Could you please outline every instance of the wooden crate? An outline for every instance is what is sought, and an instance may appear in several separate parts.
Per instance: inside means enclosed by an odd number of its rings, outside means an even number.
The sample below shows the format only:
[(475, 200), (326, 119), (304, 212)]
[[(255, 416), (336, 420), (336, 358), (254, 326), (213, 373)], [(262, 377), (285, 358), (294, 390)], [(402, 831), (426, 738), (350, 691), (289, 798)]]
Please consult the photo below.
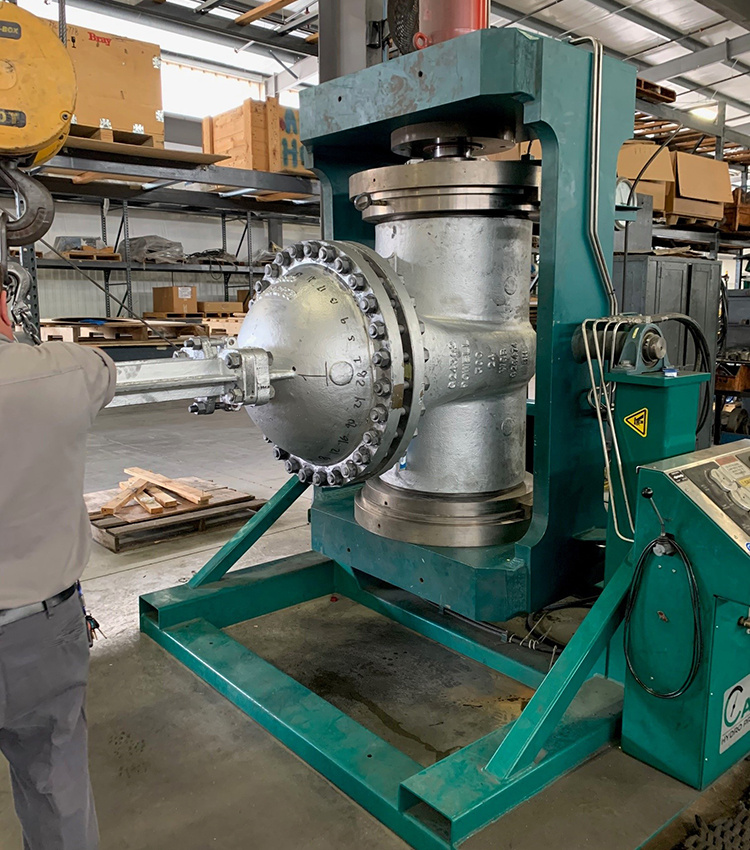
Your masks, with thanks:
[(302, 163), (302, 146), (299, 135), (299, 114), (297, 110), (281, 106), (276, 98), (269, 98), (265, 102), (248, 99), (239, 107), (203, 120), (203, 149), (205, 153), (228, 155), (227, 165), (246, 169), (312, 176)]
[(744, 364), (724, 362), (720, 361), (717, 365), (715, 387), (716, 391), (725, 392), (742, 392), (750, 390), (750, 365)]
[[(67, 49), (75, 69), (78, 91), (73, 124), (97, 130), (103, 129), (151, 138), (156, 145), (163, 144), (164, 132), (161, 80), (161, 57), (159, 45), (140, 41), (69, 24), (67, 28)], [(57, 32), (57, 21), (49, 21), (50, 26)]]
[(116, 552), (161, 542), (188, 534), (208, 531), (219, 527), (245, 523), (266, 502), (249, 494), (219, 485), (215, 482), (197, 478), (187, 477), (174, 480), (210, 493), (209, 505), (196, 505), (176, 495), (177, 506), (172, 508), (165, 507), (162, 514), (154, 517), (138, 504), (130, 504), (121, 508), (113, 515), (102, 515), (100, 508), (122, 491), (118, 488), (86, 494), (85, 499), (94, 540), (112, 551)]
[(727, 203), (724, 208), (725, 216), (722, 225), (722, 229), (729, 232), (736, 232), (741, 230), (750, 228), (750, 203), (748, 203), (748, 194), (743, 195), (741, 188), (735, 188), (733, 192), (733, 199), (731, 203)]

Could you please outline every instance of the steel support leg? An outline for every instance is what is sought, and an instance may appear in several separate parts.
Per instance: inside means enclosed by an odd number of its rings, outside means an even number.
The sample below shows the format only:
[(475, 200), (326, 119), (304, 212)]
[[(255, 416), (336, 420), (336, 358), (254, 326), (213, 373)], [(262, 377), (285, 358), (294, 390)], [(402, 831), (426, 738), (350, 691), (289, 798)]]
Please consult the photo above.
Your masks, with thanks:
[(617, 570), (561, 655), (488, 763), (486, 770), (502, 779), (508, 779), (531, 764), (557, 726), (620, 623), (624, 601), (632, 578), (633, 566), (626, 560)]
[(205, 565), (188, 583), (190, 587), (195, 588), (220, 580), (225, 574), (286, 511), (310, 485), (300, 481), (296, 476), (291, 478)]

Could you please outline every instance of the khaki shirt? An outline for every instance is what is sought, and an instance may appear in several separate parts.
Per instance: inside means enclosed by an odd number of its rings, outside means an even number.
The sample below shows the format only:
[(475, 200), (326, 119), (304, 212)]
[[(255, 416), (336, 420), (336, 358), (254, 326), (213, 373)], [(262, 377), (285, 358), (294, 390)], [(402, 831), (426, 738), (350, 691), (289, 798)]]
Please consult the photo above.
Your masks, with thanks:
[(91, 533), (83, 496), (87, 432), (99, 411), (111, 401), (115, 392), (116, 370), (113, 361), (99, 350), (56, 341), (35, 347), (11, 342), (0, 335), (0, 610), (42, 601), (66, 589), (79, 579), (90, 555)]

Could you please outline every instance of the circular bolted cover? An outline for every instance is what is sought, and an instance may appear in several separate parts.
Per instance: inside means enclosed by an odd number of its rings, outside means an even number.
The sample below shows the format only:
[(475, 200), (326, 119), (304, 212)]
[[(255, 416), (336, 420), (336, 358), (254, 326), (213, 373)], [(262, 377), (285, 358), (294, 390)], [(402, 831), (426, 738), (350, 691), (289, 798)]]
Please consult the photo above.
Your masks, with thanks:
[[(269, 404), (245, 408), (267, 438), (277, 445), (288, 470), (304, 480), (331, 487), (362, 481), (387, 469), (403, 454), (416, 429), (422, 408), (424, 358), (419, 320), (411, 300), (391, 265), (372, 250), (356, 243), (317, 241), (279, 253), (282, 264), (273, 263), (263, 280), (265, 287), (251, 304), (237, 341), (240, 348), (261, 348), (271, 353), (274, 395)], [(286, 373), (289, 377), (273, 380), (273, 374)], [(353, 274), (360, 288), (351, 288)], [(373, 337), (372, 326), (376, 325), (380, 332)]]

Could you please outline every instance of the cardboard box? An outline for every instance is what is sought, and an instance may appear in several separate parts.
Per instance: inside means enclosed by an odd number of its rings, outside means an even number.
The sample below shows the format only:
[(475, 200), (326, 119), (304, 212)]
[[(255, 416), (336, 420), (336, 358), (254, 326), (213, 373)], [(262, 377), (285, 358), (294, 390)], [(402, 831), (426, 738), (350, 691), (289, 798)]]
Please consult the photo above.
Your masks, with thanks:
[[(134, 40), (82, 27), (67, 25), (67, 47), (74, 66), (78, 87), (78, 96), (73, 120), (75, 124), (124, 132), (150, 135), (163, 144), (164, 134), (161, 81), (161, 58), (159, 45)], [(49, 22), (56, 32), (58, 23)]]
[(666, 205), (667, 185), (674, 185), (665, 182), (640, 180), (636, 188), (636, 194), (650, 195), (653, 200), (653, 211), (663, 213), (665, 209)]
[[(666, 199), (670, 186), (674, 185), (675, 178), (669, 151), (665, 149), (659, 152), (643, 173), (636, 189), (636, 193), (647, 194), (653, 197), (653, 208), (654, 212), (664, 213), (666, 205)], [(648, 161), (654, 154), (657, 146), (653, 143), (647, 142), (629, 141), (623, 145), (618, 155), (617, 176), (633, 181), (637, 178)]]
[(153, 312), (178, 313), (186, 314), (198, 312), (196, 286), (172, 286), (168, 287), (153, 287)]
[(676, 180), (667, 194), (665, 211), (668, 215), (719, 221), (724, 217), (724, 204), (732, 202), (732, 191), (728, 165), (726, 162), (706, 157), (680, 152), (671, 152), (671, 158)]
[(197, 301), (197, 308), (198, 312), (213, 313), (227, 313), (231, 314), (241, 312), (241, 303), (237, 301)]
[(252, 296), (252, 292), (248, 289), (241, 289), (236, 292), (238, 301), (241, 305)]
[(228, 155), (229, 159), (224, 165), (255, 170), (304, 175), (312, 175), (302, 164), (302, 146), (299, 135), (299, 111), (281, 106), (276, 98), (269, 98), (265, 101), (246, 100), (241, 106), (218, 115), (203, 119), (203, 152)]

